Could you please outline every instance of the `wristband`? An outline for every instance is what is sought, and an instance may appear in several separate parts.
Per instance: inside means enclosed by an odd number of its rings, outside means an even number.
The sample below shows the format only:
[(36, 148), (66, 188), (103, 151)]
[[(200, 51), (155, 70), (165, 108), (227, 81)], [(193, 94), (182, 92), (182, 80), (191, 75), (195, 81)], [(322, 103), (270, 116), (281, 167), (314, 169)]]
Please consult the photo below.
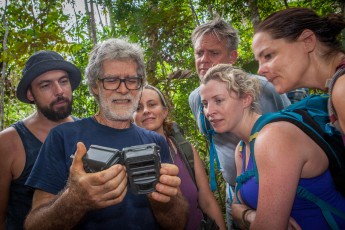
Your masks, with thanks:
[(254, 211), (253, 210), (249, 208), (245, 210), (244, 210), (242, 214), (242, 223), (245, 229), (249, 229), (250, 225), (250, 223), (247, 219), (246, 221), (246, 216), (250, 211)]

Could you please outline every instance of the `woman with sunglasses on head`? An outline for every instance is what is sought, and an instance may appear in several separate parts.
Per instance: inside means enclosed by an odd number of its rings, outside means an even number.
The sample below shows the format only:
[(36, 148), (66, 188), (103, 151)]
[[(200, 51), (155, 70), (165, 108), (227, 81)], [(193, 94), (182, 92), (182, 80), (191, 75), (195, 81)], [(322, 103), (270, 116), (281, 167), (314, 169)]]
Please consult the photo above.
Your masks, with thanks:
[[(173, 137), (173, 123), (169, 118), (169, 107), (162, 93), (156, 88), (150, 85), (145, 85), (141, 97), (137, 110), (134, 115), (135, 124), (149, 130), (155, 131), (165, 137), (169, 146), (172, 159), (179, 168), (179, 176), (181, 179), (181, 192), (188, 201), (189, 205), (189, 213), (187, 225), (185, 229), (198, 229), (202, 221), (204, 212), (209, 217), (214, 220), (220, 229), (226, 229), (224, 220), (218, 204), (213, 194), (210, 189), (207, 176), (201, 160), (194, 147), (192, 147), (193, 150), (195, 174), (191, 175), (188, 163), (185, 159), (184, 153), (181, 153), (182, 149), (178, 147), (174, 138)], [(192, 178), (195, 176), (195, 180)]]

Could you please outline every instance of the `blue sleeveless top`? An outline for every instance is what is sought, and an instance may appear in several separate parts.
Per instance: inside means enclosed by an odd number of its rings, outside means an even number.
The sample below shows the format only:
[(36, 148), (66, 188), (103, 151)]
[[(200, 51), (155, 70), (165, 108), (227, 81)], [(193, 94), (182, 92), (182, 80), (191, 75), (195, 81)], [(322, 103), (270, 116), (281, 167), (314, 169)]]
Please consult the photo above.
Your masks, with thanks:
[[(329, 170), (316, 177), (310, 178), (300, 178), (298, 185), (306, 189), (311, 193), (343, 212), (345, 212), (345, 198), (336, 190)], [(323, 215), (321, 210), (318, 206), (311, 202), (296, 195), (292, 208), (291, 215), (297, 222), (303, 230), (308, 229), (314, 230), (318, 229), (322, 230), (331, 229)], [(241, 197), (245, 204), (254, 209), (257, 209), (258, 193), (258, 185), (256, 177), (254, 176), (242, 184), (240, 191)], [(345, 220), (333, 215), (334, 218), (340, 229), (345, 229)], [(242, 173), (253, 169), (253, 160), (251, 156), (249, 159), (247, 168), (242, 167)], [(242, 158), (242, 165), (245, 166), (246, 159), (245, 148), (243, 145)]]
[(29, 211), (31, 207), (32, 200), (34, 189), (24, 185), (30, 173), (42, 145), (42, 142), (35, 137), (27, 128), (22, 121), (19, 121), (12, 125), (18, 133), (21, 139), (25, 151), (26, 159), (24, 168), (20, 176), (16, 179), (11, 182), (10, 188), (9, 199), (7, 208), (6, 223), (6, 229), (23, 229), (24, 220)]

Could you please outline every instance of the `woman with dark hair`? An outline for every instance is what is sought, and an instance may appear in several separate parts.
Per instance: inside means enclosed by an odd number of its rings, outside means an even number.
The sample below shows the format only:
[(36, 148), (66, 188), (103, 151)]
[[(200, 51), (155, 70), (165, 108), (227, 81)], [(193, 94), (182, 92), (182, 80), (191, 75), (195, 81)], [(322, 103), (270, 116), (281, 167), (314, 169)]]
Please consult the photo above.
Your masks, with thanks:
[(185, 229), (195, 230), (199, 228), (203, 219), (203, 212), (212, 219), (213, 219), (220, 229), (226, 229), (224, 219), (218, 204), (213, 194), (210, 189), (207, 176), (201, 160), (195, 148), (191, 146), (193, 151), (195, 174), (190, 172), (190, 167), (184, 156), (183, 149), (178, 147), (173, 137), (173, 123), (169, 116), (169, 107), (162, 93), (156, 88), (150, 85), (143, 86), (144, 87), (138, 108), (134, 115), (135, 124), (149, 130), (155, 131), (165, 137), (168, 144), (173, 162), (179, 167), (179, 173), (178, 175), (181, 179), (181, 183), (180, 187), (183, 195), (188, 201), (189, 205), (189, 212), (188, 221)]
[[(313, 89), (317, 89), (330, 93), (329, 108), (331, 122), (333, 126), (344, 134), (345, 129), (345, 79), (344, 75), (345, 71), (345, 54), (342, 48), (341, 42), (338, 38), (341, 32), (345, 27), (345, 22), (342, 15), (338, 14), (331, 14), (326, 17), (319, 17), (313, 10), (305, 8), (289, 8), (272, 14), (259, 24), (255, 29), (255, 33), (252, 45), (255, 57), (259, 63), (259, 68), (258, 73), (265, 76), (268, 80), (272, 82), (275, 88), (278, 93), (284, 93), (294, 89), (305, 87)], [(345, 138), (343, 134), (343, 139), (345, 142)]]

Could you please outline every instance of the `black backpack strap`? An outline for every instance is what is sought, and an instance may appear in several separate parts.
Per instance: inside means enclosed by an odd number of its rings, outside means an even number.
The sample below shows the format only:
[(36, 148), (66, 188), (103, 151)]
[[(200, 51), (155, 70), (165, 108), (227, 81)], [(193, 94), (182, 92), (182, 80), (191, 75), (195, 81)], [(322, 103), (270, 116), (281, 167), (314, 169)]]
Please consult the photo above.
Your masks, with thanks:
[[(264, 117), (269, 117), (263, 123), (265, 124), (273, 122), (281, 121), (285, 121), (293, 124), (303, 131), (307, 135), (325, 152), (329, 161), (329, 169), (331, 173), (336, 186), (337, 190), (344, 194), (345, 190), (345, 183), (339, 181), (343, 180), (345, 174), (345, 170), (343, 162), (345, 162), (345, 154), (336, 154), (342, 151), (334, 148), (338, 146), (342, 146), (340, 138), (334, 138), (333, 136), (329, 136), (324, 132), (316, 121), (310, 116), (308, 112), (302, 109), (297, 109), (293, 111), (281, 111), (280, 114), (276, 113), (275, 116), (271, 116), (268, 114), (263, 115), (260, 120), (263, 120)], [(255, 139), (257, 132), (264, 126), (261, 124), (260, 129), (255, 131), (251, 136), (253, 136), (252, 140), (250, 144), (254, 146)], [(253, 148), (255, 147), (251, 146), (251, 152)]]
[(331, 143), (328, 142), (335, 138), (328, 138), (316, 121), (308, 114), (308, 112), (302, 109), (300, 109), (293, 111), (296, 113), (302, 116), (304, 124), (296, 119), (286, 120), (292, 123), (298, 127), (311, 138), (314, 142), (318, 144), (326, 154), (328, 158), (329, 162), (329, 168), (332, 174), (333, 175), (337, 175), (342, 169), (342, 163), (343, 159), (340, 159), (338, 154), (335, 153), (332, 147)]
[(195, 184), (196, 184), (195, 174), (194, 163), (194, 152), (192, 147), (190, 143), (185, 139), (183, 135), (182, 130), (176, 122), (173, 122), (171, 139), (174, 143), (178, 150), (181, 154), (180, 155), (183, 161), (187, 167), (188, 171), (192, 178)]
[[(308, 113), (308, 112), (302, 109), (297, 109), (292, 112), (288, 112), (282, 111), (280, 116), (276, 116), (276, 118), (272, 118), (269, 122), (285, 121), (293, 124), (303, 131), (307, 135), (317, 144), (319, 145), (326, 154), (329, 160), (330, 170), (333, 176), (334, 175), (338, 174), (341, 169), (341, 165), (342, 159), (339, 159), (339, 157), (334, 151), (326, 140), (326, 136), (318, 124)], [(303, 122), (296, 118), (296, 114), (302, 116)]]

